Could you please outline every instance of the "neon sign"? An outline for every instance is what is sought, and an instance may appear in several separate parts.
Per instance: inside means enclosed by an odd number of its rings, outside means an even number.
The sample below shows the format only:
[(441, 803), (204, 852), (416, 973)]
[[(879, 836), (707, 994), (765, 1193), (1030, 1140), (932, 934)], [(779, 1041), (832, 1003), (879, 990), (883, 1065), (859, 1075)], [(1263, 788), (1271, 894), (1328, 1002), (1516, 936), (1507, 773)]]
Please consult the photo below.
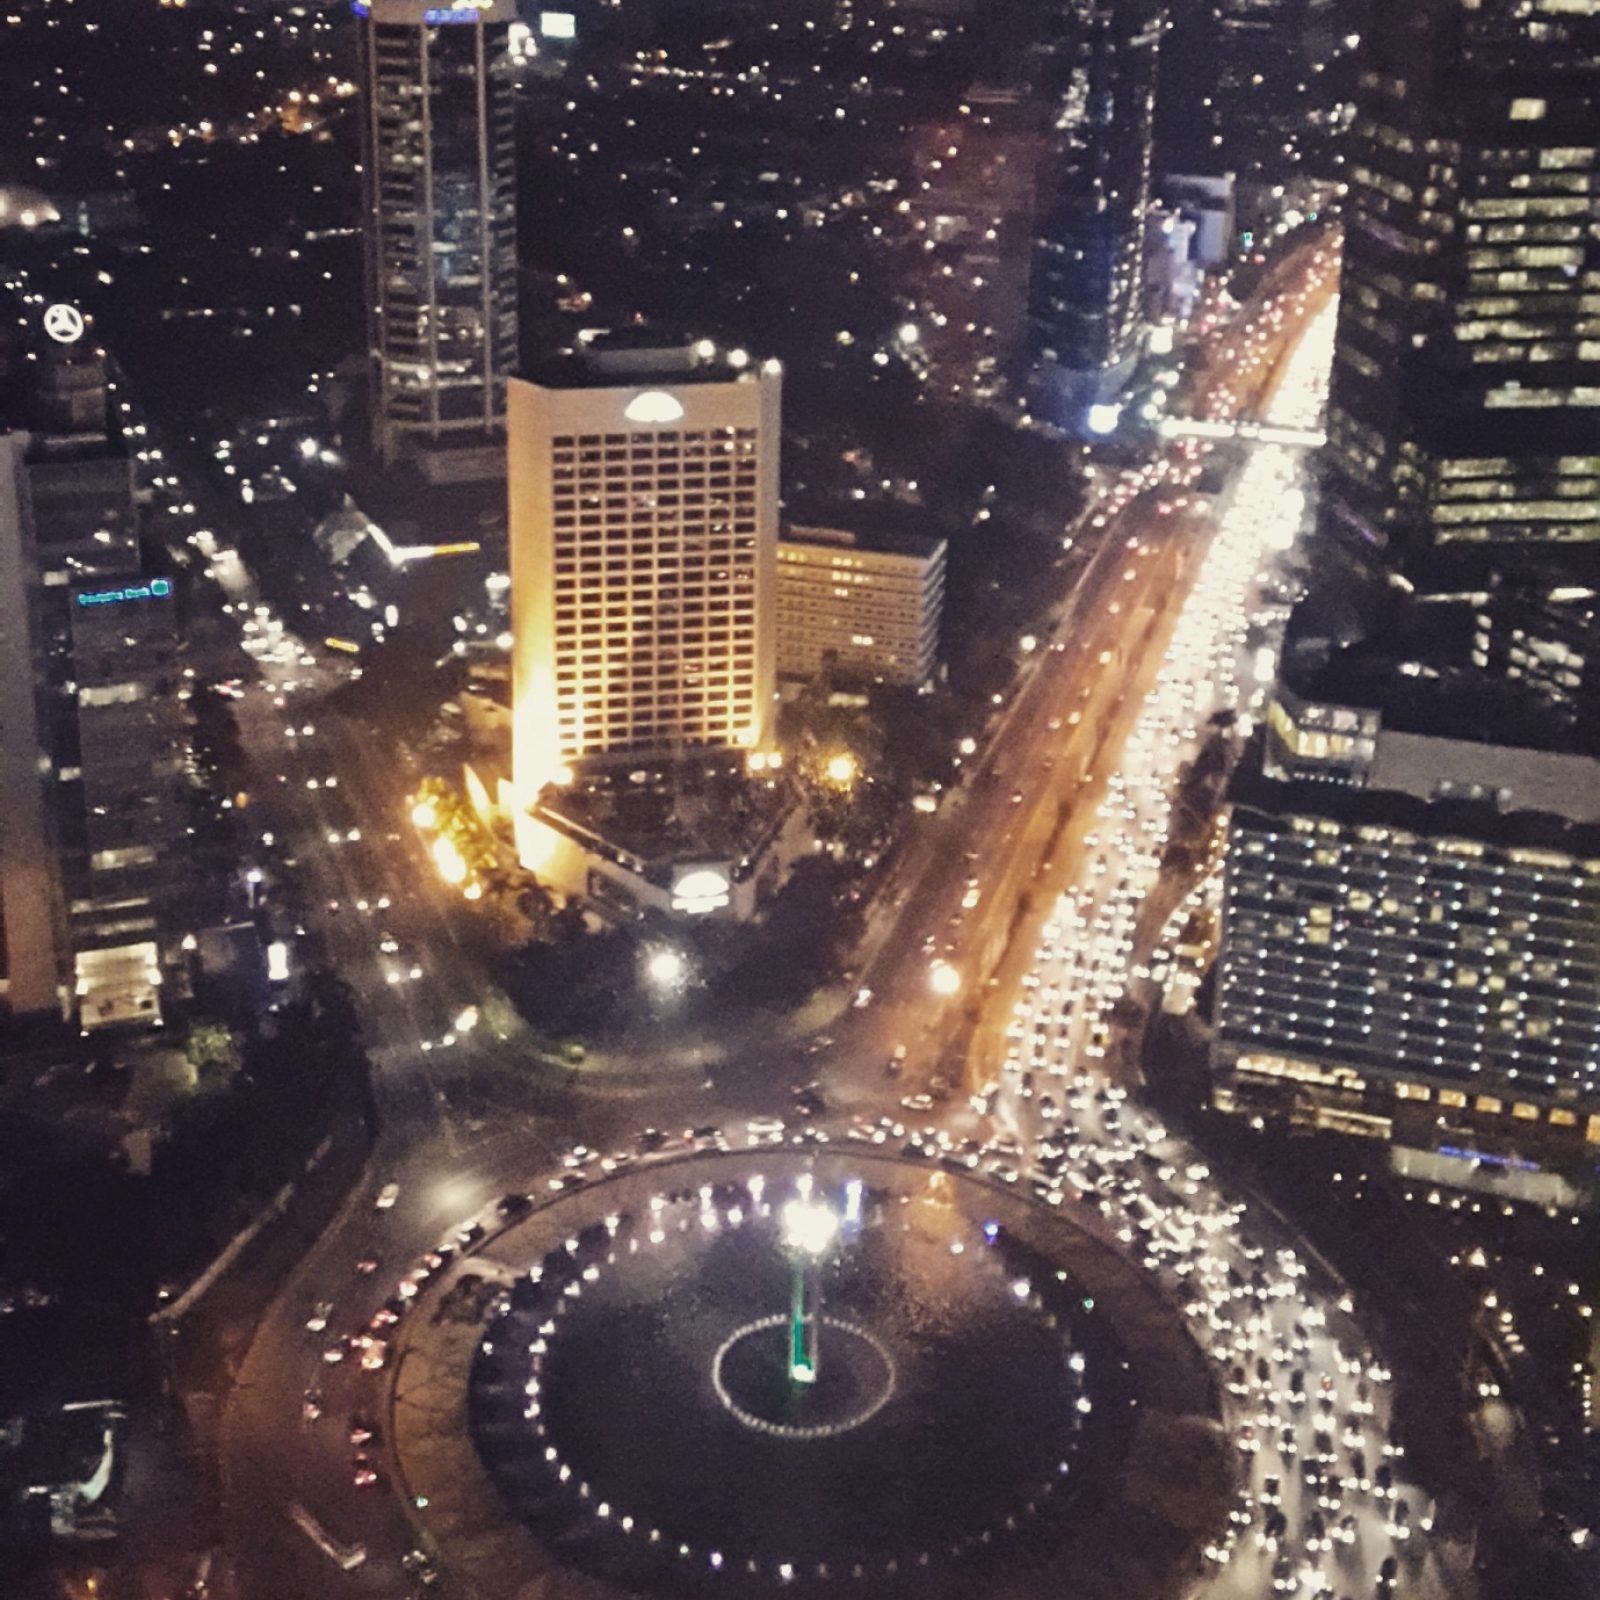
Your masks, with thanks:
[[(426, 25), (436, 25), (473, 22), (481, 20), (483, 13), (492, 7), (493, 0), (473, 0), (469, 3), (446, 7), (431, 7), (423, 11), (422, 22)], [(357, 17), (370, 16), (371, 8), (370, 0), (352, 0), (352, 10)]]
[(101, 591), (79, 593), (76, 597), (76, 602), (81, 608), (114, 604), (135, 600), (167, 598), (172, 592), (169, 580), (158, 578), (146, 584)]

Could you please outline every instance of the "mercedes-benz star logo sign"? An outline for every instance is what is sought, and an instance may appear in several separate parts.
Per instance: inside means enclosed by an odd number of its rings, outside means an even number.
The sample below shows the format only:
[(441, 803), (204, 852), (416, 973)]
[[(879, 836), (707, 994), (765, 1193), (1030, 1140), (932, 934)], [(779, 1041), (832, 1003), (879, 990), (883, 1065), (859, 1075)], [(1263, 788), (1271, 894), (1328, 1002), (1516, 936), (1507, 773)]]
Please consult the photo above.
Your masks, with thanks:
[(85, 330), (85, 321), (83, 315), (75, 306), (65, 303), (57, 303), (48, 307), (43, 316), (44, 331), (54, 340), (63, 343), (72, 343), (81, 338)]

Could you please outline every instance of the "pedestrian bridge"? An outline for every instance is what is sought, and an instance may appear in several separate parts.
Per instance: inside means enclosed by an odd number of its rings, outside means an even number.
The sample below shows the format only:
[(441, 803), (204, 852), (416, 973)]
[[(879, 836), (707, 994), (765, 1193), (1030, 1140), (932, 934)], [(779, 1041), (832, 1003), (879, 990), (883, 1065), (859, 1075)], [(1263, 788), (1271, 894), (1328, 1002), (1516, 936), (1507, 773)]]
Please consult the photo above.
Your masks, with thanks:
[(1288, 427), (1248, 420), (1212, 420), (1196, 418), (1166, 417), (1160, 424), (1159, 430), (1163, 438), (1238, 439), (1311, 448), (1318, 448), (1325, 443), (1326, 436), (1324, 430)]

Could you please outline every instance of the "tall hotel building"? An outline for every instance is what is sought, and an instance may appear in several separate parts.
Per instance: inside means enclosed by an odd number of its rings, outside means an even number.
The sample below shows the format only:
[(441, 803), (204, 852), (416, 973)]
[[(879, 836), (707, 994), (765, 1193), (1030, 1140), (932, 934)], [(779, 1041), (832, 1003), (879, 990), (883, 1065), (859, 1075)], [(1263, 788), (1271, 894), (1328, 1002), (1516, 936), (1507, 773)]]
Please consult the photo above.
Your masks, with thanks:
[(613, 336), (550, 363), (530, 378), (510, 381), (508, 424), (513, 647), (513, 787), (517, 806), (529, 807), (547, 783), (586, 771), (635, 768), (768, 747), (772, 725), (781, 376), (776, 363), (752, 364), (742, 351), (718, 351), (706, 341), (691, 348), (660, 348)]
[(1600, 242), (1594, 230), (1600, 199), (1600, 9), (1584, 0), (1417, 0), (1402, 6), (1375, 6), (1362, 36), (1356, 118), (1346, 146), (1346, 234), (1337, 344), (1331, 381), (1321, 526), (1422, 593), (1440, 595), (1481, 590), (1492, 573), (1513, 589), (1548, 591), (1600, 576)]
[(419, 0), (372, 0), (355, 5), (360, 20), (364, 233), (374, 447), (386, 462), (411, 454), (430, 480), (445, 481), (498, 475), (503, 466), (504, 383), (517, 355), (515, 176), (512, 87), (508, 73), (508, 31), (517, 14), (514, 0), (466, 0), (442, 7)]
[(1040, 179), (1029, 315), (1030, 347), (1038, 405), (1048, 420), (1073, 429), (1084, 425), (1091, 405), (1113, 403), (1130, 375), (1139, 351), (1145, 221), (1149, 203), (1158, 50), (1166, 13), (1156, 0), (1089, 0), (1080, 7), (1065, 8), (1060, 36), (1044, 50), (1045, 90), (1053, 107)]

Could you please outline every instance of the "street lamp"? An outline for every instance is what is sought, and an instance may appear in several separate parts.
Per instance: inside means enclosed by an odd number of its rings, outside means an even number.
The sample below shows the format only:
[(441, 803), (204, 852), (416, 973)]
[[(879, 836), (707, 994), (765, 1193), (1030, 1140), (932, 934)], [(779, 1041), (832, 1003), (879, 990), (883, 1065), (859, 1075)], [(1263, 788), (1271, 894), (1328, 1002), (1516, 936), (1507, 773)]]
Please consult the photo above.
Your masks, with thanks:
[(469, 872), (468, 864), (453, 840), (443, 834), (435, 838), (431, 850), (436, 866), (443, 881), (451, 885), (460, 885), (466, 882)]
[(929, 985), (933, 992), (942, 997), (952, 996), (959, 992), (961, 985), (961, 978), (958, 970), (947, 961), (940, 959), (932, 963), (929, 970)]
[(825, 767), (825, 774), (829, 782), (841, 787), (848, 787), (855, 779), (859, 770), (856, 758), (848, 752), (841, 752), (829, 757)]
[(820, 1288), (816, 1268), (837, 1234), (839, 1218), (828, 1206), (805, 1195), (786, 1202), (781, 1213), (783, 1242), (791, 1253), (793, 1268), (789, 1348), (789, 1375), (793, 1383), (814, 1384), (817, 1377), (819, 1360)]
[(669, 992), (681, 989), (687, 980), (688, 970), (687, 962), (682, 952), (672, 946), (659, 946), (648, 955), (645, 965), (645, 974), (649, 981), (660, 990)]

